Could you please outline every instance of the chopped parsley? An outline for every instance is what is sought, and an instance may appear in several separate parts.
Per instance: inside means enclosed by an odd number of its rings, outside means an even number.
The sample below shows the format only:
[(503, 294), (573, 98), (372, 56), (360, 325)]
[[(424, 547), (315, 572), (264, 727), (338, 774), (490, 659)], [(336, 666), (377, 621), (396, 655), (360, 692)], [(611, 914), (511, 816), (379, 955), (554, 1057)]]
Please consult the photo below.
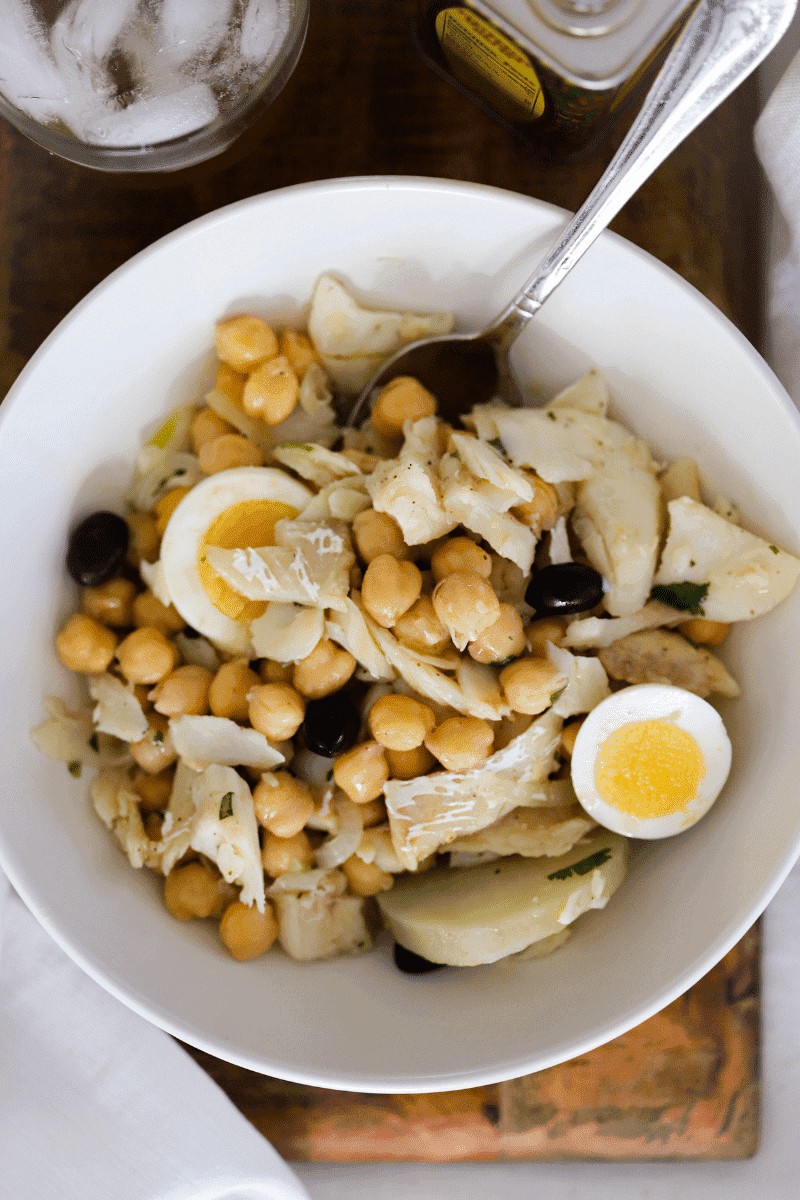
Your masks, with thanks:
[(152, 740), (154, 744), (158, 745), (162, 745), (164, 742), (164, 733), (158, 729), (154, 731)]
[(504, 454), (504, 446), (502, 440), (498, 437), (490, 440), (488, 444), (496, 450), (499, 454)]
[(692, 615), (701, 616), (705, 613), (702, 604), (710, 588), (708, 583), (697, 584), (687, 581), (673, 584), (657, 585), (652, 589), (651, 598), (662, 602), (680, 611), (686, 612)]
[(80, 778), (82, 773), (82, 763), (78, 760), (73, 760), (68, 763), (68, 770), (70, 775), (74, 778)]
[(773, 544), (770, 544), (769, 548), (772, 553), (777, 555), (781, 552), (780, 551), (778, 547)]
[(547, 414), (548, 419), (555, 422), (557, 419), (556, 414), (552, 411), (548, 411)]
[(233, 792), (229, 791), (223, 795), (220, 805), (219, 814), (219, 820), (221, 821), (233, 816)]
[(607, 862), (612, 856), (612, 848), (605, 848), (573, 864), (555, 871), (546, 877), (551, 880), (565, 880), (574, 875), (582, 876)]
[(333, 778), (333, 768), (331, 768), (327, 771), (326, 776), (326, 781), (331, 781)]
[(566, 684), (561, 688), (552, 693), (550, 697), (550, 705), (554, 704), (560, 697), (566, 689)]
[(99, 741), (97, 733), (93, 733), (89, 738), (87, 743), (92, 750), (96, 753), (99, 752)]

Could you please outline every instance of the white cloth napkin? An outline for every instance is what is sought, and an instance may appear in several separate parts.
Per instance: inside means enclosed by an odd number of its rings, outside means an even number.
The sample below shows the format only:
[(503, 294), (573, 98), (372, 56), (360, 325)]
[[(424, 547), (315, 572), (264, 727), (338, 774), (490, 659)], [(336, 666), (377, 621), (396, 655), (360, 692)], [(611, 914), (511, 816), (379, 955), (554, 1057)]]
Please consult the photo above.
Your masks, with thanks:
[(0, 872), (0, 1200), (308, 1200), (308, 1193), (268, 1143), (235, 1109), (225, 1095), (172, 1039), (121, 1004), (75, 966), (34, 920)]
[[(774, 201), (769, 228), (769, 268), (767, 278), (767, 357), (795, 403), (800, 405), (800, 52), (793, 59), (772, 93), (756, 125), (755, 134), (756, 149), (770, 185)], [(789, 36), (797, 43), (800, 31), (796, 23)]]

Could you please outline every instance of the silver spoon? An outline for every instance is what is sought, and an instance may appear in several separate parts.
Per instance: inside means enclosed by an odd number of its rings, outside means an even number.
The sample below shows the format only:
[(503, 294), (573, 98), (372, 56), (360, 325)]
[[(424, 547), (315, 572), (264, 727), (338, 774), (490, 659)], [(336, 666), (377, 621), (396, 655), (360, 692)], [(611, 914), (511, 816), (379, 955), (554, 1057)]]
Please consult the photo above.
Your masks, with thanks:
[(483, 330), (476, 333), (454, 334), (416, 341), (390, 358), (359, 395), (347, 422), (351, 427), (363, 416), (373, 390), (399, 375), (415, 376), (437, 396), (442, 417), (453, 417), (497, 395), (514, 404), (528, 403), (515, 379), (509, 361), (510, 348), (525, 327), (624, 205), (671, 152), (755, 69), (782, 37), (794, 15), (797, 0), (701, 0), (666, 60), (629, 131), (600, 180), (545, 259), (507, 307)]

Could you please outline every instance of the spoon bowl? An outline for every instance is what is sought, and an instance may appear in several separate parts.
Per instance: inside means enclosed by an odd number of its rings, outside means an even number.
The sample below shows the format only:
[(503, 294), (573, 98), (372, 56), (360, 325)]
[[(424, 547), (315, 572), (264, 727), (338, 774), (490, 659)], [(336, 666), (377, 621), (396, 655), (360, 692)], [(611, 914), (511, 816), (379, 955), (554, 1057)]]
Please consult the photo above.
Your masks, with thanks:
[(630, 198), (666, 158), (765, 58), (784, 34), (795, 12), (797, 0), (701, 0), (673, 47), (626, 136), (603, 175), (542, 263), (499, 316), (480, 332), (421, 339), (395, 354), (372, 378), (359, 395), (347, 420), (351, 427), (360, 420), (376, 390), (398, 376), (414, 376), (438, 398), (440, 415), (448, 421), (497, 395), (513, 406), (528, 402), (515, 380), (509, 358), (510, 348), (524, 328)]

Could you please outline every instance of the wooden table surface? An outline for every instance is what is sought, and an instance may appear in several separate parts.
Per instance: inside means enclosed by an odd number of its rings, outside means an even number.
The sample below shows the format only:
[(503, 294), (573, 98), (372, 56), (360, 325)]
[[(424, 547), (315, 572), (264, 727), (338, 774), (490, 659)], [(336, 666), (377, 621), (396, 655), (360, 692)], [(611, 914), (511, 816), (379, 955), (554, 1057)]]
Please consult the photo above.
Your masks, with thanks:
[[(413, 0), (312, 0), (312, 22), (302, 59), (289, 85), (257, 129), (224, 157), (193, 171), (150, 179), (98, 175), (52, 157), (0, 123), (0, 396), (56, 323), (92, 288), (133, 254), (193, 218), (253, 194), (311, 179), (364, 174), (415, 174), (472, 180), (529, 194), (571, 209), (577, 207), (601, 172), (613, 148), (607, 145), (579, 164), (538, 164), (522, 145), (427, 68), (412, 43)], [(757, 1134), (757, 934), (752, 932), (728, 960), (666, 1013), (596, 1055), (508, 1086), (436, 1098), (361, 1098), (288, 1087), (198, 1056), (257, 1125), (295, 1157), (350, 1158), (742, 1156), (754, 1152)], [(746, 84), (685, 143), (630, 202), (613, 227), (672, 267), (716, 303), (754, 341), (758, 335), (758, 174), (751, 143), (756, 90)]]

